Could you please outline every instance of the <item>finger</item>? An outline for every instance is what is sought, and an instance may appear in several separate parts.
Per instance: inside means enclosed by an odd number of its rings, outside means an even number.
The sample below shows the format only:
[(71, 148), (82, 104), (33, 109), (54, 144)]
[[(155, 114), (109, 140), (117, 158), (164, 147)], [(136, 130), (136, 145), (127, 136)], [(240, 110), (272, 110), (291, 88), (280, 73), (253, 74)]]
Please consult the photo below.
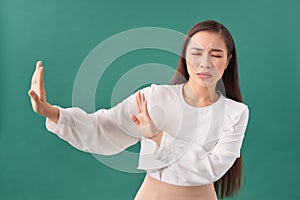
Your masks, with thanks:
[(145, 107), (145, 98), (144, 93), (142, 93), (141, 98), (142, 107), (142, 111), (145, 113), (146, 112)]
[(36, 71), (37, 67), (36, 67), (34, 72), (32, 76), (31, 83), (32, 85), (35, 84), (36, 80), (36, 73), (37, 69)]
[(35, 70), (32, 76), (31, 82), (32, 86), (35, 82), (35, 75), (36, 73)]
[(135, 124), (137, 125), (141, 124), (140, 123), (139, 119), (135, 116), (136, 115), (130, 114), (130, 117)]
[(144, 104), (144, 111), (146, 112), (144, 112), (149, 119), (150, 119), (150, 117), (148, 111), (147, 105), (147, 101), (145, 101)]
[(37, 61), (36, 65), (36, 69), (38, 69), (41, 65), (42, 67), (42, 61)]
[(38, 73), (38, 85), (40, 92), (41, 96), (44, 96), (45, 95), (44, 82), (44, 75), (43, 77), (44, 71), (44, 67), (40, 67)]
[(144, 93), (141, 93), (141, 99), (143, 103), (145, 100), (145, 98)]
[(32, 79), (32, 84), (36, 83), (37, 79), (37, 75), (39, 67), (42, 65), (42, 61), (38, 61), (36, 64), (36, 66)]
[(140, 100), (140, 91), (138, 91), (136, 96), (136, 100), (138, 109), (138, 113), (141, 113), (141, 109)]

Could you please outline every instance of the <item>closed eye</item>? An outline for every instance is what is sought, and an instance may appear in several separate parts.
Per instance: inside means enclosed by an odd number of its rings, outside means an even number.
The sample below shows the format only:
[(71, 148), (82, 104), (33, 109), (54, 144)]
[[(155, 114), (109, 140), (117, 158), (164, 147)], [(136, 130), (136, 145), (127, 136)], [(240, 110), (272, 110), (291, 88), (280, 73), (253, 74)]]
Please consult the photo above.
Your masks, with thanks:
[(222, 58), (222, 56), (220, 55), (212, 55), (213, 57)]

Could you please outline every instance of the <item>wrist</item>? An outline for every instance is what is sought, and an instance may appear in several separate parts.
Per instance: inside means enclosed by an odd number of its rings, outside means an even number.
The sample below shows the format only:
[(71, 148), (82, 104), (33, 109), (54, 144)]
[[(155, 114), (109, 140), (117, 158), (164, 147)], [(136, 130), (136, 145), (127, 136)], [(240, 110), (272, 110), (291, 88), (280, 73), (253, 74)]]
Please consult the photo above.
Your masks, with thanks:
[(59, 109), (55, 107), (48, 103), (47, 102), (46, 110), (45, 108), (45, 112), (46, 113), (42, 114), (50, 120), (56, 123), (58, 122), (59, 114)]
[(154, 141), (159, 145), (160, 145), (163, 133), (163, 131), (159, 131), (158, 133), (150, 137), (146, 137), (149, 139), (152, 139)]

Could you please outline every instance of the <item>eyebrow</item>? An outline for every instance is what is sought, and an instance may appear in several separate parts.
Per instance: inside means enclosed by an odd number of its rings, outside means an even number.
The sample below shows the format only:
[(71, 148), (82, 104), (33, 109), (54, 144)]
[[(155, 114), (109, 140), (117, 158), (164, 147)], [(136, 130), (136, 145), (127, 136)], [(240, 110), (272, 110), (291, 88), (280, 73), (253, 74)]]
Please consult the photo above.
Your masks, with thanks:
[[(224, 51), (221, 49), (212, 49), (209, 51), (213, 51), (222, 52)], [(196, 49), (197, 50), (203, 51), (205, 50), (200, 48), (194, 47), (190, 48), (192, 49)]]

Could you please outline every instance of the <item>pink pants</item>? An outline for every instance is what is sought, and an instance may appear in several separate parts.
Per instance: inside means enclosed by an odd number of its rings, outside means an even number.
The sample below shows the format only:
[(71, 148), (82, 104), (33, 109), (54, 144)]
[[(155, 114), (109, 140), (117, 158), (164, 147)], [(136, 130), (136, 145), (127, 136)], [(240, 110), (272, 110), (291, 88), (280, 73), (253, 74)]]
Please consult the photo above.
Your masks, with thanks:
[(145, 178), (139, 190), (136, 195), (134, 200), (217, 200), (216, 192), (215, 192), (213, 184), (198, 186), (179, 186), (163, 182), (156, 179), (147, 174), (146, 174)]

